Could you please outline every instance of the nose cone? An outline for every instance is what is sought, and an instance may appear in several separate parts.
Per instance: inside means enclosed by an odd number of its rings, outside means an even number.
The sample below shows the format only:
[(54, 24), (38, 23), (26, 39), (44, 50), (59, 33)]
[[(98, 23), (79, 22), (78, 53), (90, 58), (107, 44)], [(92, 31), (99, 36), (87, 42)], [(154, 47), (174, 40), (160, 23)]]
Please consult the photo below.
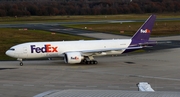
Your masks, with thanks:
[(14, 55), (15, 54), (11, 51), (7, 50), (5, 54), (8, 56), (13, 57)]

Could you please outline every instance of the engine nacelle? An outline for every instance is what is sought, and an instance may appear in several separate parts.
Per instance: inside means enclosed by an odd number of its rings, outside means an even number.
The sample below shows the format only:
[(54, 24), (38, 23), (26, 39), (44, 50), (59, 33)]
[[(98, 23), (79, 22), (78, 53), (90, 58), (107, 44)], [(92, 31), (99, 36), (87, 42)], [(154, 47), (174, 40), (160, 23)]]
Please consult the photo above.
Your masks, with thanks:
[(63, 54), (65, 55), (64, 58), (65, 63), (73, 64), (76, 63), (80, 63), (84, 57), (82, 57), (80, 52), (70, 52)]

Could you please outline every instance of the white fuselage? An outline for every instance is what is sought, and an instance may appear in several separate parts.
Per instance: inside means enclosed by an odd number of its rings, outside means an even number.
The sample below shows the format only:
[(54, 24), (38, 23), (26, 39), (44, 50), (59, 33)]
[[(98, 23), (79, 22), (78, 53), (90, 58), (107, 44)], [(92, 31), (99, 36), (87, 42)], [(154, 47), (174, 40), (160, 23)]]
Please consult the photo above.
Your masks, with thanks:
[[(128, 48), (131, 42), (131, 39), (118, 39), (116, 40), (91, 40), (87, 41), (83, 40), (77, 41), (64, 41), (46, 42), (32, 42), (20, 44), (15, 46), (11, 47), (11, 49), (6, 52), (6, 54), (12, 57), (17, 58), (27, 59), (32, 58), (42, 58), (59, 57), (63, 56), (64, 53), (69, 52), (76, 52), (91, 51), (102, 50), (102, 52), (96, 52), (93, 56), (109, 55), (116, 54), (121, 54), (124, 50), (125, 49), (116, 51), (115, 50), (103, 52), (103, 49), (109, 49)], [(14, 51), (12, 50), (13, 48), (14, 50)]]

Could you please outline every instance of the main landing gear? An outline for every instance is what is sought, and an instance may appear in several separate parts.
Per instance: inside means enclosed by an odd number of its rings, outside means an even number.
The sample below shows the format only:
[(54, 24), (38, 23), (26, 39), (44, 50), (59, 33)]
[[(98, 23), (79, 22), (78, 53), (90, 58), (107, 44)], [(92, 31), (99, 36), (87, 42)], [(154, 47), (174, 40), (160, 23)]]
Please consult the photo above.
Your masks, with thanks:
[(90, 61), (86, 60), (82, 60), (82, 62), (80, 63), (85, 64), (97, 64), (99, 63), (95, 60), (88, 60)]
[(93, 56), (87, 56), (89, 57), (85, 57), (82, 61), (81, 63), (84, 64), (97, 64), (99, 63), (95, 60), (94, 60)]
[(16, 60), (20, 61), (20, 64), (18, 65), (23, 66), (23, 64), (22, 59), (17, 58), (19, 59)]

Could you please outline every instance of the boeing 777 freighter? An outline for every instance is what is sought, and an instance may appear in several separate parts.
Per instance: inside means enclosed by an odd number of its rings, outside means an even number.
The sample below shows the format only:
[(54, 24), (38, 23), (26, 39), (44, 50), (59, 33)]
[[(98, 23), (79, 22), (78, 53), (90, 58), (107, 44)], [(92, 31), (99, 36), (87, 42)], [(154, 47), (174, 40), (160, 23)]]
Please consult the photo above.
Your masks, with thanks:
[(6, 51), (6, 55), (16, 58), (20, 61), (20, 66), (24, 65), (23, 64), (22, 60), (24, 59), (37, 58), (49, 58), (60, 57), (64, 57), (64, 62), (70, 64), (79, 63), (91, 64), (95, 64), (99, 63), (94, 59), (94, 56), (114, 55), (125, 53), (140, 49), (144, 47), (152, 45), (156, 43), (153, 41), (149, 41), (149, 39), (156, 17), (155, 15), (151, 15), (132, 37), (131, 39), (122, 39), (102, 40), (90, 40), (84, 41), (86, 40), (76, 41), (65, 41), (45, 42), (30, 42), (17, 45), (12, 47), (8, 50)]

